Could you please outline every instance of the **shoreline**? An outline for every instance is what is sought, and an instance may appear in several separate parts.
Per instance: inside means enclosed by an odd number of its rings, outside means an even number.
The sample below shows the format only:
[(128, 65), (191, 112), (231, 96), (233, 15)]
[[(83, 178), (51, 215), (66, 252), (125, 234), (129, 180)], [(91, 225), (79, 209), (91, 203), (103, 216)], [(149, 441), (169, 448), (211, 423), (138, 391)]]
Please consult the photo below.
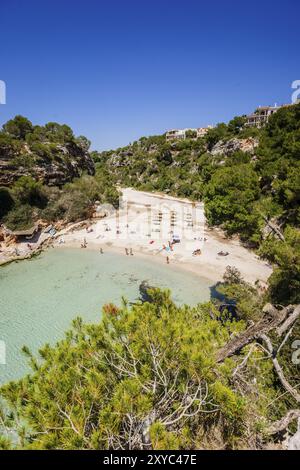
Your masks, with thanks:
[[(86, 243), (87, 247), (81, 249), (106, 250), (126, 256), (125, 251), (132, 249), (135, 256), (142, 257), (157, 263), (165, 263), (172, 269), (184, 270), (215, 283), (222, 281), (223, 275), (227, 266), (236, 267), (240, 272), (244, 280), (253, 285), (258, 282), (265, 286), (273, 270), (269, 264), (260, 258), (251, 250), (244, 247), (237, 237), (228, 239), (220, 228), (211, 228), (206, 225), (203, 203), (199, 203), (196, 209), (191, 208), (196, 204), (186, 200), (167, 196), (156, 193), (139, 192), (130, 188), (124, 188), (122, 192), (125, 205), (119, 212), (112, 212), (103, 217), (70, 224), (52, 236), (42, 233), (36, 243), (31, 243), (31, 250), (26, 242), (17, 244), (19, 256), (10, 250), (6, 250), (4, 257), (0, 255), (0, 266), (24, 259), (30, 259), (50, 246), (61, 248), (79, 248)], [(170, 244), (170, 239), (173, 233), (180, 233), (180, 243)], [(177, 216), (175, 222), (170, 215), (175, 209)], [(149, 215), (148, 207), (151, 206), (152, 213)], [(194, 251), (199, 252), (199, 256), (194, 256)], [(171, 203), (166, 209), (167, 199)]]
[[(234, 266), (229, 259), (227, 263), (221, 262), (218, 267), (214, 264), (197, 264), (191, 260), (181, 259), (182, 258), (179, 254), (179, 258), (172, 258), (169, 265), (171, 270), (175, 265), (177, 269), (191, 273), (200, 278), (204, 278), (214, 284), (222, 280), (226, 266)], [(49, 238), (43, 241), (37, 248), (33, 249), (22, 256), (13, 256), (0, 262), (0, 268), (15, 262), (29, 260), (45, 252), (50, 248), (61, 249), (81, 249), (79, 239), (69, 240), (62, 244), (57, 241), (62, 237), (65, 237), (65, 230), (57, 234), (54, 238)], [(85, 249), (93, 251), (99, 251), (101, 247), (103, 250), (115, 253), (126, 257), (124, 245), (118, 245), (113, 243), (113, 241), (89, 241)], [(139, 258), (143, 258), (155, 263), (164, 263), (164, 255), (157, 251), (148, 249), (142, 246), (136, 246), (133, 254)], [(267, 276), (258, 274), (255, 280), (249, 276), (243, 276), (246, 281), (255, 284), (256, 280), (267, 284)], [(269, 271), (269, 276), (272, 272), (272, 268), (261, 259), (257, 257), (260, 262), (266, 266)], [(210, 229), (211, 233), (215, 236), (220, 234), (214, 233), (216, 229)], [(256, 257), (256, 254), (245, 248), (243, 249)], [(226, 246), (230, 241), (224, 243)], [(72, 235), (77, 234), (74, 231)], [(81, 232), (78, 230), (77, 235)]]
[[(191, 264), (187, 263), (182, 263), (174, 258), (169, 265), (170, 269), (177, 268), (181, 271), (187, 271), (202, 279), (204, 278), (206, 280), (213, 283), (213, 284), (217, 282), (214, 274), (212, 272), (210, 276), (206, 271), (205, 273), (195, 269)], [(109, 244), (106, 243), (98, 244), (89, 243), (85, 250), (90, 251), (99, 251), (101, 247), (105, 252), (112, 253), (122, 256), (126, 256), (123, 247)], [(133, 256), (127, 255), (133, 258), (136, 257), (140, 259), (144, 259), (159, 265), (166, 264), (163, 259), (163, 256), (157, 256), (154, 254), (140, 249), (135, 251)], [(53, 244), (51, 248), (62, 250), (66, 249), (81, 250), (77, 243), (73, 242), (69, 242), (61, 245), (57, 244)]]
[[(220, 235), (211, 229), (207, 233), (209, 238), (207, 244), (203, 249), (202, 254), (198, 257), (193, 257), (187, 254), (186, 249), (182, 246), (175, 246), (176, 252), (172, 255), (169, 254), (169, 268), (179, 270), (186, 271), (200, 278), (204, 278), (214, 284), (223, 280), (223, 275), (227, 266), (233, 266), (239, 269), (245, 281), (253, 285), (258, 281), (264, 285), (267, 285), (267, 280), (272, 272), (272, 268), (267, 263), (262, 260), (253, 252), (245, 248), (236, 240), (223, 240)], [(102, 248), (103, 250), (113, 252), (126, 257), (125, 248), (133, 248), (134, 256), (140, 257), (148, 260), (152, 262), (166, 265), (166, 259), (167, 253), (157, 249), (149, 249), (149, 245), (127, 243), (122, 240), (98, 240), (90, 238), (82, 231), (78, 231), (67, 237), (63, 235), (64, 243), (60, 245), (58, 241), (52, 245), (56, 248), (62, 248), (84, 249), (98, 251)], [(225, 247), (231, 250), (235, 249), (237, 253), (231, 256), (225, 257), (218, 256), (217, 252), (221, 247)], [(87, 240), (87, 248), (80, 248), (83, 238)], [(212, 245), (215, 249), (212, 253)]]

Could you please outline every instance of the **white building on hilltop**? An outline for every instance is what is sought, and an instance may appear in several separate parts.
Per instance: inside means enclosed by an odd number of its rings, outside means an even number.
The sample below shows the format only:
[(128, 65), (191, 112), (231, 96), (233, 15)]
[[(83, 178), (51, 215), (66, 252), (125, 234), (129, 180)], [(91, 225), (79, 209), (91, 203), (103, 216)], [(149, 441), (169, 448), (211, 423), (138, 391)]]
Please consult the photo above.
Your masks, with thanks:
[(284, 107), (291, 106), (291, 104), (286, 104), (278, 106), (276, 103), (274, 106), (259, 106), (255, 111), (255, 112), (247, 116), (247, 120), (245, 124), (245, 126), (251, 127), (255, 127), (259, 128), (265, 125), (268, 121), (270, 117), (280, 109)]
[(166, 140), (169, 141), (176, 140), (180, 140), (188, 138), (192, 138), (197, 139), (195, 138), (203, 137), (209, 130), (213, 128), (213, 126), (208, 126), (206, 127), (196, 128), (174, 129), (170, 130), (166, 132)]
[(185, 131), (183, 128), (182, 130), (178, 129), (174, 129), (166, 132), (166, 140), (168, 141), (172, 140), (176, 140), (185, 139)]

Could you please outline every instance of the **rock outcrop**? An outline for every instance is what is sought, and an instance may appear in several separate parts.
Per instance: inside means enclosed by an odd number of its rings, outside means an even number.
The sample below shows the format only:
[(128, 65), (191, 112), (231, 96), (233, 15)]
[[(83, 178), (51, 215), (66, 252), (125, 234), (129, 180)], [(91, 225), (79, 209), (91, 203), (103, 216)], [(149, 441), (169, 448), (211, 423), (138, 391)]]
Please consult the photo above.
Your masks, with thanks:
[(50, 186), (60, 186), (71, 181), (76, 177), (80, 177), (83, 172), (93, 175), (95, 171), (94, 163), (88, 151), (77, 143), (70, 142), (63, 145), (51, 143), (51, 154), (38, 155), (25, 143), (19, 148), (17, 152), (9, 148), (0, 147), (0, 186), (10, 186), (18, 179), (22, 176), (31, 176), (35, 179)]
[(216, 144), (214, 146), (210, 152), (213, 156), (217, 155), (221, 155), (228, 156), (232, 154), (237, 151), (247, 152), (248, 153), (253, 154), (255, 150), (259, 143), (258, 139), (251, 137), (243, 139), (234, 138), (227, 141), (220, 141)]

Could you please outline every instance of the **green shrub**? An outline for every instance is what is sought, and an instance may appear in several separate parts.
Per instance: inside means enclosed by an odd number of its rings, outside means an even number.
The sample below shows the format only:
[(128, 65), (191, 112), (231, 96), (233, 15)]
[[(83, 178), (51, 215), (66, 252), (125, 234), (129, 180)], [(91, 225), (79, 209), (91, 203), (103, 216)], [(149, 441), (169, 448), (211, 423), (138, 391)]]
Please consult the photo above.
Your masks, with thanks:
[(14, 200), (9, 189), (2, 187), (0, 187), (0, 219), (4, 216), (13, 208), (14, 204)]
[(3, 219), (4, 224), (11, 230), (19, 230), (31, 228), (34, 224), (35, 219), (34, 215), (34, 211), (32, 207), (28, 204), (22, 204), (24, 205), (17, 204), (19, 205), (15, 205), (13, 209), (9, 211)]

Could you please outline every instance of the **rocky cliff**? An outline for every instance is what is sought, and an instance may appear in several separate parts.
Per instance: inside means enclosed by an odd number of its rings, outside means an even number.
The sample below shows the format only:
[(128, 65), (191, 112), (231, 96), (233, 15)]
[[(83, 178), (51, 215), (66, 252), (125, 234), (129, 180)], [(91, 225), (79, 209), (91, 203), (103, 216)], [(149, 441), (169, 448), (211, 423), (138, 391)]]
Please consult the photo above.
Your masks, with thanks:
[(57, 145), (55, 149), (53, 146), (51, 150), (55, 150), (55, 157), (52, 159), (46, 156), (36, 156), (25, 144), (18, 153), (6, 152), (0, 149), (0, 186), (10, 186), (19, 178), (24, 175), (29, 176), (51, 186), (60, 186), (67, 182), (71, 181), (75, 178), (80, 176), (84, 171), (93, 176), (95, 170), (93, 161), (88, 152), (84, 150), (79, 146), (73, 144)]
[(247, 153), (253, 154), (256, 148), (259, 144), (259, 140), (256, 138), (251, 137), (242, 139), (234, 138), (227, 141), (220, 141), (216, 143), (210, 152), (213, 155), (221, 155), (228, 156), (232, 154), (237, 151), (241, 151)]
[(5, 124), (0, 134), (0, 186), (11, 186), (16, 180), (22, 176), (31, 176), (35, 179), (50, 186), (61, 186), (77, 177), (79, 177), (85, 172), (92, 176), (95, 172), (94, 162), (88, 150), (89, 146), (89, 141), (83, 137), (76, 138), (71, 130), (68, 126), (55, 123), (49, 123), (44, 126), (34, 126), (25, 118), (18, 116)]

